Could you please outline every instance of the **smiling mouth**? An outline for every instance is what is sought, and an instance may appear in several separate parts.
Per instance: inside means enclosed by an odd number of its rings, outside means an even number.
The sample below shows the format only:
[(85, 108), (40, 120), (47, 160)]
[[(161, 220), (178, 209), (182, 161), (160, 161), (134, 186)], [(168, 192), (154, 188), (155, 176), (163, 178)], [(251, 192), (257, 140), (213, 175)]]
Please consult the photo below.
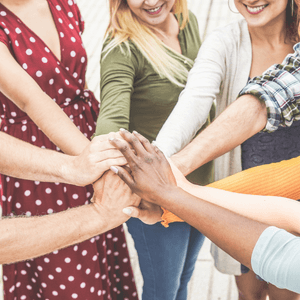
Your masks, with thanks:
[(268, 5), (263, 5), (255, 7), (252, 7), (245, 5), (247, 10), (250, 14), (257, 14), (264, 10), (264, 8)]
[(158, 14), (161, 10), (163, 5), (160, 6), (153, 9), (145, 9), (146, 12), (150, 14)]

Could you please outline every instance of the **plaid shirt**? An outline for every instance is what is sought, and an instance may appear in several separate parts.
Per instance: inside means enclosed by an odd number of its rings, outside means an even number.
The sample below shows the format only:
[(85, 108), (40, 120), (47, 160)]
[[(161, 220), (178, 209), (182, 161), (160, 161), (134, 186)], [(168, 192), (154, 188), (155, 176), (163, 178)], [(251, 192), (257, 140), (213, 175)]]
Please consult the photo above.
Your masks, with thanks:
[(284, 126), (290, 126), (294, 120), (300, 120), (300, 42), (294, 46), (294, 53), (287, 56), (282, 64), (274, 65), (271, 67), (260, 76), (252, 78), (244, 89), (240, 92), (239, 96), (246, 94), (252, 94), (266, 104), (268, 115), (268, 121), (264, 131), (272, 132), (278, 129), (279, 125)]

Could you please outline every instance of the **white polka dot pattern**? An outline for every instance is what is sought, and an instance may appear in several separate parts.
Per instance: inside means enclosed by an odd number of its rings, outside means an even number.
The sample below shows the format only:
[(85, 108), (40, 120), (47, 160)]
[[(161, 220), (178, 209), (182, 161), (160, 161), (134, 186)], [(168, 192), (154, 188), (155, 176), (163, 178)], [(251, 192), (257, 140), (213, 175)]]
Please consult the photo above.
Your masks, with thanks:
[[(105, 235), (98, 236), (80, 244), (69, 247), (38, 258), (12, 265), (4, 265), (4, 287), (6, 300), (23, 299), (79, 299), (100, 300), (127, 299), (137, 300), (131, 295), (136, 291), (129, 262), (127, 249), (123, 247), (125, 240), (122, 228), (118, 227)], [(87, 58), (80, 35), (84, 27), (78, 9), (73, 0), (48, 0), (59, 36), (62, 56), (60, 62), (47, 45), (4, 7), (0, 3), (0, 40), (13, 49), (14, 58), (20, 65), (37, 83), (65, 112), (88, 138), (93, 134), (99, 105), (92, 93), (84, 91)], [(14, 214), (32, 216), (52, 213), (62, 211), (75, 206), (87, 204), (93, 192), (91, 186), (85, 187), (77, 187), (64, 184), (25, 181), (2, 175), (1, 180), (3, 187), (2, 203), (4, 216)], [(3, 95), (0, 93), (0, 114), (2, 130), (37, 146), (56, 150), (56, 148), (28, 117)], [(122, 287), (128, 286), (129, 290)]]

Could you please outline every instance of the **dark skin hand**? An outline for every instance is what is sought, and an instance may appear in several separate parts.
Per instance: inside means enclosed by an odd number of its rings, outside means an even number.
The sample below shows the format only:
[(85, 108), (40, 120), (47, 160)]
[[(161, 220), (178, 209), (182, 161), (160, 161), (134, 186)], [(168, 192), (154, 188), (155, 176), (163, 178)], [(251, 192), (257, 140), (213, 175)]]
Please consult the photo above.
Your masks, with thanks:
[(112, 170), (119, 175), (122, 180), (137, 194), (144, 199), (150, 202), (164, 207), (175, 214), (200, 231), (221, 248), (242, 263), (251, 268), (251, 258), (252, 252), (257, 241), (261, 234), (268, 226), (262, 223), (249, 219), (223, 208), (193, 196), (176, 186), (176, 182), (170, 166), (163, 154), (157, 147), (149, 143), (146, 139), (136, 132), (132, 134), (123, 129), (120, 133), (124, 140), (116, 139), (109, 140), (115, 147), (120, 150), (126, 159), (131, 170), (131, 173), (127, 172), (123, 167), (112, 167)]

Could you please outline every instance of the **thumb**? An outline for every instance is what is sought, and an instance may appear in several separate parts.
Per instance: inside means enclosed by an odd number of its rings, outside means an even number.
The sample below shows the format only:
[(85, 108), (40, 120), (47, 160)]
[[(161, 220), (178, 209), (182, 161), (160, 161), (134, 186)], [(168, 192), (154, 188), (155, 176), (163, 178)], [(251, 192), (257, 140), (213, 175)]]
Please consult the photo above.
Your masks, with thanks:
[(123, 213), (129, 216), (129, 217), (140, 218), (142, 216), (143, 212), (142, 210), (137, 207), (132, 206), (128, 206), (130, 207), (127, 207), (123, 209)]
[(161, 213), (155, 212), (157, 213), (153, 213), (153, 212), (146, 209), (142, 209), (137, 207), (131, 206), (123, 209), (123, 213), (124, 213), (129, 216), (132, 217), (140, 219), (142, 222), (148, 225), (152, 225), (158, 223), (156, 222), (161, 222)]

